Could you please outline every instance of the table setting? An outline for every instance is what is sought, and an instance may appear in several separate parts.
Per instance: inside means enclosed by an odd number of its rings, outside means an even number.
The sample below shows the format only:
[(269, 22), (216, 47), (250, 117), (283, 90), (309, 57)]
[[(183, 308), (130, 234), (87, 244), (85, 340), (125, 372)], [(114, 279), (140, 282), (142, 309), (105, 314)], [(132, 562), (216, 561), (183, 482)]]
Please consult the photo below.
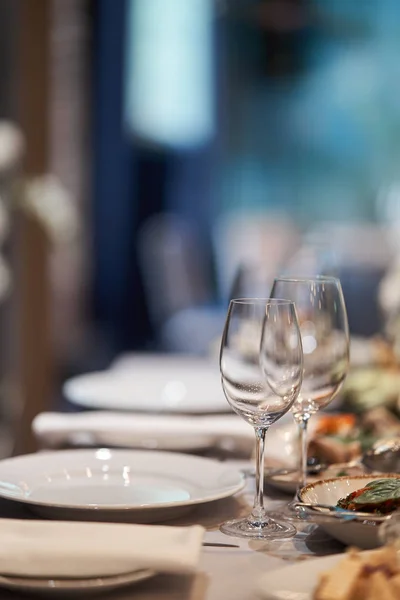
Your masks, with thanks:
[(128, 354), (117, 358), (106, 371), (74, 377), (64, 383), (64, 395), (79, 411), (66, 413), (48, 412), (39, 414), (31, 424), (40, 452), (0, 460), (0, 527), (3, 543), (0, 553), (0, 598), (13, 592), (41, 595), (107, 595), (112, 598), (216, 600), (220, 598), (283, 600), (351, 600), (346, 595), (321, 596), (319, 574), (334, 569), (349, 548), (356, 547), (363, 565), (370, 553), (397, 547), (399, 525), (396, 509), (400, 507), (399, 447), (394, 383), (378, 388), (373, 378), (369, 389), (354, 383), (361, 370), (371, 363), (391, 376), (397, 372), (383, 343), (357, 340), (352, 353), (344, 299), (339, 280), (330, 277), (302, 278), (277, 278), (269, 298), (231, 299), (221, 337), (219, 359), (196, 357)]

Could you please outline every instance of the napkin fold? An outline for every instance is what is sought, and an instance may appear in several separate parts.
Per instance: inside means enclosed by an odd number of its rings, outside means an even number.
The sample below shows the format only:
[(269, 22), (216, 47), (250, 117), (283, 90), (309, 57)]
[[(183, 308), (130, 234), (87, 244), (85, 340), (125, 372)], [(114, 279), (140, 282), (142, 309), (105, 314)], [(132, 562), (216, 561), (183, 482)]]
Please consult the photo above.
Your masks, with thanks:
[(202, 526), (180, 527), (100, 523), (0, 519), (0, 574), (5, 575), (40, 577), (79, 578), (118, 575), (148, 569), (156, 572), (189, 573), (194, 571), (198, 563), (204, 531)]
[(32, 424), (33, 431), (41, 446), (45, 448), (55, 448), (67, 445), (97, 444), (127, 447), (142, 447), (168, 449), (194, 449), (228, 444), (241, 452), (251, 452), (254, 442), (254, 431), (245, 421), (235, 414), (204, 416), (159, 415), (147, 414), (117, 413), (105, 411), (90, 411), (86, 412), (67, 414), (50, 412), (42, 413), (35, 418)]

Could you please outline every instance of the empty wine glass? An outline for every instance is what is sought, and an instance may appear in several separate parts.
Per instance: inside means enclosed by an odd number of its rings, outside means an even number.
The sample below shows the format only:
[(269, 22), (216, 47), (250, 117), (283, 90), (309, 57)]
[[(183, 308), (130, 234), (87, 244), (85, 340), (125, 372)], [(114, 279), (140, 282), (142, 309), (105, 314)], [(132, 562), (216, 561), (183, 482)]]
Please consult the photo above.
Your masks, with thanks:
[(303, 353), (303, 380), (300, 393), (292, 408), (294, 418), (300, 429), (301, 449), (300, 488), (307, 484), (307, 427), (310, 417), (320, 409), (326, 407), (338, 393), (347, 375), (349, 364), (349, 333), (346, 309), (340, 281), (335, 277), (320, 277), (311, 278), (292, 278), (280, 277), (275, 279), (271, 293), (271, 297), (291, 299), (295, 304), (302, 339)]
[(240, 537), (270, 539), (292, 537), (297, 531), (292, 525), (279, 523), (268, 516), (263, 505), (264, 450), (265, 435), (268, 428), (288, 411), (297, 397), (301, 386), (303, 372), (301, 338), (295, 308), (293, 302), (277, 299), (235, 299), (230, 302), (221, 344), (220, 363), (223, 390), (231, 407), (255, 429), (256, 445), (256, 491), (252, 513), (246, 518), (229, 521), (221, 525), (221, 530), (227, 534)]

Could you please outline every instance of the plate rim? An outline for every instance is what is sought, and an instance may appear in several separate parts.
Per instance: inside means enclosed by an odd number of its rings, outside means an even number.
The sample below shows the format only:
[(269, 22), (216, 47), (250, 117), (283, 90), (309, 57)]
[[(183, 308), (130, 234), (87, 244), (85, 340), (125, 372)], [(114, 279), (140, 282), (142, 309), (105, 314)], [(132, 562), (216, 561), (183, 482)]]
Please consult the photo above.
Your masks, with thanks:
[[(54, 593), (60, 592), (82, 592), (108, 589), (140, 582), (156, 576), (156, 572), (149, 569), (139, 569), (136, 571), (116, 575), (106, 576), (71, 578), (47, 577), (28, 577), (9, 575), (0, 575), (0, 587), (11, 589), (29, 589), (33, 591), (46, 591)], [(47, 584), (51, 581), (58, 582), (59, 585), (52, 586)]]
[[(92, 505), (60, 504), (53, 502), (39, 501), (24, 497), (20, 498), (8, 494), (7, 491), (0, 488), (0, 497), (10, 501), (16, 502), (33, 506), (78, 512), (84, 511), (94, 513), (114, 513), (139, 511), (141, 512), (194, 506), (204, 504), (233, 496), (244, 488), (246, 484), (246, 475), (232, 465), (224, 468), (238, 475), (238, 484), (230, 486), (230, 489), (204, 498), (181, 500), (173, 502), (169, 502), (146, 505)], [(40, 460), (41, 457), (45, 457), (50, 455), (54, 457), (67, 454), (84, 454), (93, 455), (99, 450), (109, 450), (114, 454), (158, 454), (167, 455), (172, 458), (177, 457), (181, 457), (188, 461), (199, 461), (210, 464), (219, 468), (224, 464), (209, 458), (195, 456), (183, 453), (167, 451), (126, 449), (128, 450), (117, 449), (99, 448), (94, 450), (90, 449), (71, 449), (38, 453), (32, 453), (9, 458), (0, 461), (0, 477), (1, 475), (1, 467), (5, 462), (9, 463), (17, 461), (21, 461), (27, 458), (34, 458)]]

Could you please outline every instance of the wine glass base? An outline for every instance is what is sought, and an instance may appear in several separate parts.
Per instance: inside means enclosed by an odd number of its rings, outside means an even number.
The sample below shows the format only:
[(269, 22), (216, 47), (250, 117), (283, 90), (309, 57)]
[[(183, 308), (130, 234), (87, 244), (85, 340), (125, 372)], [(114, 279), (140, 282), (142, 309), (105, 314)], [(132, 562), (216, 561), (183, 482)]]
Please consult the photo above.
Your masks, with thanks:
[(287, 521), (294, 522), (303, 523), (307, 520), (304, 514), (294, 507), (292, 503), (290, 503), (277, 510), (271, 511), (269, 512), (269, 516), (273, 519), (281, 520), (287, 525)]
[(295, 527), (288, 523), (283, 523), (270, 519), (264, 523), (254, 523), (247, 518), (243, 518), (225, 522), (220, 527), (221, 532), (230, 536), (251, 539), (282, 539), (294, 537), (297, 531)]

